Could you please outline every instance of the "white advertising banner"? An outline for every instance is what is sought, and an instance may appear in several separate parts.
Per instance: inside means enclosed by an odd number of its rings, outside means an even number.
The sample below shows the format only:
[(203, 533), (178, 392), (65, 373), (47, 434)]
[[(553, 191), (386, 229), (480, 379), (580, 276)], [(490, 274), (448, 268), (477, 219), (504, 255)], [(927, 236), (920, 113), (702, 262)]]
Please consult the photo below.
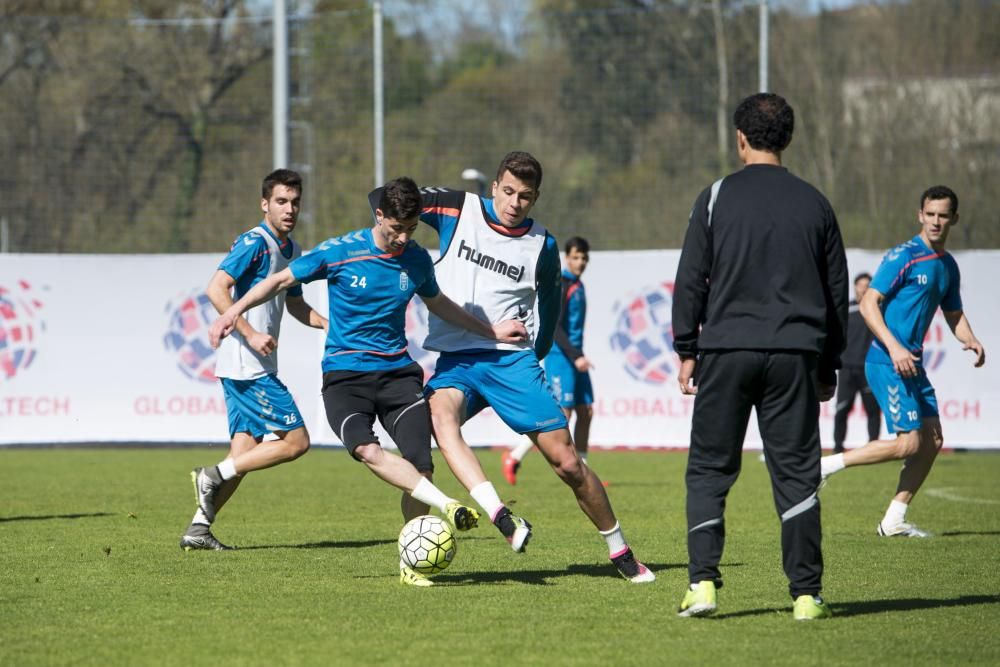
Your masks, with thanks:
[[(0, 444), (99, 442), (199, 443), (228, 441), (226, 412), (221, 390), (213, 374), (214, 358), (206, 332), (216, 313), (203, 292), (222, 255), (0, 255)], [(589, 302), (583, 349), (594, 364), (595, 402), (591, 441), (594, 447), (687, 447), (693, 400), (678, 393), (670, 317), (673, 282), (679, 251), (595, 252), (584, 278)], [(995, 447), (1000, 433), (1000, 386), (990, 359), (985, 368), (973, 369), (971, 353), (963, 352), (940, 313), (934, 319), (925, 344), (926, 368), (936, 389), (947, 447)], [(289, 316), (284, 319), (279, 347), (280, 377), (291, 388), (316, 444), (339, 444), (326, 422), (322, 402), (319, 364), (323, 347), (322, 332), (302, 326)], [(1000, 311), (993, 288), (1000, 283), (1000, 251), (955, 252), (962, 274), (962, 299), (973, 328), (991, 355), (1000, 352)], [(475, 445), (511, 444), (517, 438), (489, 409), (466, 424), (466, 438)], [(416, 300), (407, 312), (411, 354), (430, 374), (435, 357), (419, 348), (426, 330), (426, 309)], [(876, 270), (882, 252), (848, 251), (850, 273)], [(859, 400), (848, 424), (848, 446), (861, 444), (867, 435)], [(325, 282), (305, 286), (306, 301), (326, 313)], [(825, 445), (831, 443), (833, 403), (824, 403), (820, 427)], [(746, 446), (759, 448), (759, 433), (751, 422)]]

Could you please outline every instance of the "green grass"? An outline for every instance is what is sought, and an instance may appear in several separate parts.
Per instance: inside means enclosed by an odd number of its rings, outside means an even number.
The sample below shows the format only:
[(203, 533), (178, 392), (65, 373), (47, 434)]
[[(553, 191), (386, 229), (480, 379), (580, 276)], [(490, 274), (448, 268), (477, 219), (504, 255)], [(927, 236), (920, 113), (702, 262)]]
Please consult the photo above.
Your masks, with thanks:
[[(273, 664), (511, 665), (812, 664), (1000, 664), (1000, 454), (943, 454), (910, 515), (939, 536), (926, 540), (884, 539), (873, 534), (895, 484), (895, 464), (853, 469), (835, 478), (823, 493), (826, 598), (837, 616), (828, 622), (794, 623), (780, 560), (779, 533), (765, 468), (751, 452), (729, 500), (720, 612), (707, 619), (679, 619), (674, 615), (686, 582), (683, 453), (594, 452), (590, 464), (610, 483), (609, 492), (633, 548), (659, 577), (653, 585), (635, 586), (619, 578), (608, 563), (603, 543), (537, 453), (528, 458), (517, 487), (508, 487), (499, 474), (499, 452), (480, 453), (503, 498), (536, 526), (528, 554), (515, 555), (490, 525), (460, 535), (457, 559), (430, 590), (402, 587), (397, 572), (398, 495), (339, 450), (315, 451), (292, 464), (251, 475), (215, 524), (218, 538), (243, 547), (236, 552), (181, 552), (176, 543), (194, 508), (188, 470), (221, 459), (221, 449), (0, 449), (0, 665)], [(438, 456), (438, 484), (458, 495), (458, 486)]]

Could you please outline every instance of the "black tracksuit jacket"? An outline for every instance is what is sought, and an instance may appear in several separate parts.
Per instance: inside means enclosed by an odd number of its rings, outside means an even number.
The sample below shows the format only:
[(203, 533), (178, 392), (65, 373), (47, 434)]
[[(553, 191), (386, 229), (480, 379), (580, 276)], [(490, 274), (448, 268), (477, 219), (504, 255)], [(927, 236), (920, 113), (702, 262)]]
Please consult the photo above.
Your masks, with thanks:
[(827, 199), (814, 187), (777, 165), (751, 164), (700, 193), (691, 212), (674, 287), (672, 321), (676, 353), (686, 359), (706, 350), (785, 350), (817, 353), (819, 380), (833, 385), (846, 339), (848, 279), (844, 247), (836, 217)]

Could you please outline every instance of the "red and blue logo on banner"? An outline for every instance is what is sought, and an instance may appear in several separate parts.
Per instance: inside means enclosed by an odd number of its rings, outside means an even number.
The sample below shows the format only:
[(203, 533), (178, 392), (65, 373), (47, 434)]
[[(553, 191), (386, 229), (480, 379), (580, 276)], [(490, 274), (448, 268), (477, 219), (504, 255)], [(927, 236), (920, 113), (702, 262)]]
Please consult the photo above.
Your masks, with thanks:
[(39, 311), (44, 307), (42, 301), (36, 297), (30, 283), (23, 279), (17, 281), (13, 287), (0, 286), (0, 379), (9, 380), (31, 365), (37, 354), (37, 339), (40, 333), (45, 331), (45, 323), (39, 316)]
[(633, 378), (649, 384), (661, 385), (676, 373), (677, 363), (672, 332), (671, 317), (673, 282), (665, 282), (645, 289), (622, 305), (615, 304), (615, 325), (610, 341), (611, 348), (620, 354), (625, 369)]
[(166, 309), (168, 316), (168, 327), (163, 339), (165, 348), (174, 355), (178, 368), (190, 379), (208, 383), (216, 383), (214, 371), (215, 363), (215, 354), (209, 343), (208, 330), (211, 324), (217, 316), (217, 312), (205, 293), (196, 289), (190, 294), (176, 301), (168, 302)]

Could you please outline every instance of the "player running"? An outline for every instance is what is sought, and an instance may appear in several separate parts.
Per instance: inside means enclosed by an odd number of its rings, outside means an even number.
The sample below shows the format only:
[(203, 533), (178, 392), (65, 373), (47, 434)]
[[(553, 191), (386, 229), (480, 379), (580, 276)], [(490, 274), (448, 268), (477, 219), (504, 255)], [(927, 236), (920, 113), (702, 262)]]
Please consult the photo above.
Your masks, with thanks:
[[(425, 188), (421, 219), (439, 233), (441, 255), (435, 266), (442, 285), (468, 311), (493, 322), (515, 317), (523, 321), (533, 339), (513, 342), (493, 340), (465, 331), (432, 312), (429, 317), (429, 333), (423, 347), (441, 352), (428, 388), (435, 439), (452, 471), (516, 551), (523, 552), (531, 534), (531, 525), (505, 507), (461, 432), (461, 424), (488, 404), (513, 431), (530, 436), (558, 475), (573, 491), (581, 508), (606, 540), (612, 562), (626, 579), (637, 584), (655, 580), (654, 573), (636, 560), (626, 541), (598, 476), (582, 463), (572, 443), (565, 416), (548, 389), (539, 361), (549, 350), (560, 309), (560, 268), (557, 241), (539, 224), (527, 217), (538, 197), (542, 176), (541, 164), (527, 152), (511, 152), (500, 162), (490, 199), (468, 193), (440, 188)], [(368, 196), (373, 207), (382, 195), (378, 189)], [(536, 297), (540, 321), (535, 323)]]
[(845, 468), (904, 459), (895, 495), (877, 529), (879, 536), (928, 537), (929, 533), (906, 521), (906, 513), (910, 503), (926, 478), (943, 443), (943, 437), (936, 396), (922, 363), (923, 340), (939, 305), (950, 328), (965, 350), (975, 353), (974, 368), (985, 364), (985, 349), (974, 334), (962, 308), (959, 268), (955, 260), (944, 248), (949, 231), (959, 221), (957, 196), (951, 189), (940, 185), (929, 188), (921, 195), (918, 216), (922, 231), (910, 240), (890, 250), (885, 256), (861, 302), (862, 315), (875, 337), (867, 355), (865, 369), (867, 380), (882, 409), (889, 432), (896, 434), (893, 440), (874, 440), (863, 447), (821, 458), (823, 480)]
[[(182, 549), (228, 550), (232, 548), (217, 540), (210, 529), (217, 513), (235, 491), (244, 474), (296, 459), (310, 448), (309, 436), (300, 413), (289, 391), (277, 377), (277, 343), (284, 308), (302, 323), (315, 328), (326, 328), (327, 321), (304, 301), (300, 287), (294, 287), (284, 292), (276, 292), (235, 322), (235, 332), (217, 349), (215, 372), (222, 384), (228, 415), (231, 441), (229, 455), (216, 466), (194, 469), (192, 476), (199, 499), (206, 488), (213, 488), (213, 503), (201, 503), (180, 541)], [(280, 168), (263, 179), (261, 206), (265, 218), (259, 225), (238, 237), (210, 281), (205, 293), (220, 314), (233, 305), (233, 292), (240, 298), (261, 281), (285, 269), (290, 262), (301, 255), (301, 248), (289, 237), (297, 223), (303, 186), (300, 174)], [(267, 433), (273, 433), (278, 439), (262, 441)]]
[[(363, 463), (379, 478), (404, 491), (401, 504), (405, 521), (425, 513), (432, 504), (461, 531), (477, 526), (478, 513), (446, 495), (432, 483), (431, 431), (427, 402), (423, 395), (423, 370), (409, 357), (405, 332), (405, 310), (416, 293), (436, 317), (485, 340), (516, 344), (528, 335), (523, 324), (509, 320), (492, 326), (464, 311), (440, 291), (430, 255), (411, 239), (421, 210), (421, 194), (413, 180), (403, 177), (389, 182), (380, 191), (374, 226), (328, 240), (250, 290), (211, 325), (210, 336), (213, 345), (232, 330), (241, 312), (303, 282), (325, 279), (328, 283), (329, 323), (323, 360), (323, 398), (329, 424), (353, 457)], [(385, 451), (372, 429), (376, 416), (400, 450), (402, 457)], [(427, 587), (433, 582), (400, 562), (401, 583)], [(210, 488), (203, 494), (203, 507), (213, 504)]]
[[(588, 265), (590, 246), (586, 239), (574, 235), (564, 244), (565, 265), (561, 277), (561, 296), (562, 310), (554, 335), (555, 344), (543, 361), (546, 377), (554, 394), (568, 421), (575, 414), (573, 438), (577, 454), (586, 465), (593, 408), (593, 390), (589, 370), (594, 366), (582, 351), (587, 302), (582, 276)], [(534, 445), (530, 438), (525, 438), (523, 442), (502, 455), (503, 473), (508, 483), (515, 486), (517, 473), (523, 459)]]

